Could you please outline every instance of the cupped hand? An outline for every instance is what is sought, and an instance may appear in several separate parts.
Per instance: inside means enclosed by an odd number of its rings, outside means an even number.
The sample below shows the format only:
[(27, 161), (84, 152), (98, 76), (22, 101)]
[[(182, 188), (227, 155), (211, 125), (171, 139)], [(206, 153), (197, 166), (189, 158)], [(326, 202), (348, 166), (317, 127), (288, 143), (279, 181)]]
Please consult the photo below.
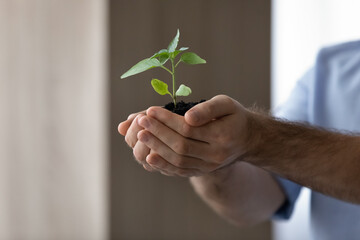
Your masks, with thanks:
[(142, 128), (144, 127), (139, 126), (137, 120), (139, 118), (143, 116), (145, 116), (146, 112), (142, 110), (142, 112), (135, 113), (130, 115), (129, 116), (127, 120), (120, 123), (118, 127), (118, 131), (121, 135), (125, 136), (125, 140), (128, 145), (133, 149), (133, 154), (136, 160), (139, 164), (143, 165), (144, 169), (145, 169), (151, 172), (155, 170), (147, 163), (146, 162), (146, 156), (152, 151), (143, 143), (138, 141), (137, 136), (138, 132), (144, 129)]
[[(188, 111), (184, 117), (173, 113), (160, 107), (152, 107), (147, 110), (145, 115), (143, 114), (136, 117), (136, 129), (138, 133), (136, 139), (147, 146), (152, 151), (146, 156), (145, 160), (151, 167), (168, 175), (175, 175), (187, 177), (194, 176), (198, 176), (209, 173), (228, 165), (239, 159), (246, 151), (248, 143), (247, 119), (250, 113), (239, 103), (230, 97), (223, 95), (219, 95), (207, 101), (197, 105)], [(140, 126), (144, 130), (139, 130)]]

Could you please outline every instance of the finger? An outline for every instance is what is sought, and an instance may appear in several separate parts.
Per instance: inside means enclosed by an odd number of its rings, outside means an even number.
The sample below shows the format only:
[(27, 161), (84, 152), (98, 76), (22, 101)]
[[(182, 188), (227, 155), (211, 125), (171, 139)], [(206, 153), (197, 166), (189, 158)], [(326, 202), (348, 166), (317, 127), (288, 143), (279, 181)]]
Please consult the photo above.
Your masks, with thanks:
[[(149, 167), (153, 169), (153, 171), (157, 171), (164, 175), (169, 176), (178, 176), (174, 173), (169, 172), (165, 169), (161, 169), (163, 168), (158, 167), (154, 164), (156, 161), (157, 160), (149, 160), (151, 161), (147, 160), (150, 159), (148, 156), (147, 159), (146, 163)], [(154, 159), (154, 158), (156, 159), (161, 158), (158, 154), (153, 152), (154, 151), (151, 151), (151, 155), (155, 155), (152, 158)], [(152, 165), (148, 163), (151, 162), (152, 164)]]
[(150, 153), (150, 149), (143, 143), (139, 141), (138, 140), (133, 149), (133, 154), (136, 160), (141, 164), (147, 164), (146, 162), (146, 158), (149, 153)]
[(177, 114), (175, 114), (163, 108), (159, 107), (150, 107), (146, 112), (149, 117), (156, 119), (161, 122), (169, 128), (174, 130), (176, 132), (185, 137), (200, 141), (206, 142), (206, 139), (203, 137), (206, 135), (207, 131), (205, 128), (193, 127), (186, 123), (184, 117)]
[(168, 162), (159, 155), (157, 154), (151, 154), (149, 155), (148, 155), (146, 160), (149, 165), (158, 170), (163, 174), (169, 176), (177, 176), (186, 177), (197, 176), (201, 175), (201, 172), (197, 170), (193, 169), (181, 168), (176, 167)]
[(214, 163), (209, 163), (200, 159), (180, 155), (175, 152), (165, 144), (162, 142), (151, 133), (146, 130), (143, 130), (138, 133), (138, 140), (144, 143), (151, 149), (172, 165), (178, 168), (189, 168), (207, 172), (207, 171), (211, 171), (214, 167)]
[(205, 124), (211, 121), (233, 113), (235, 112), (237, 103), (235, 100), (225, 95), (218, 95), (209, 100), (202, 103), (196, 105), (188, 111), (186, 112), (185, 117), (185, 122), (192, 126), (200, 126)]
[(199, 159), (205, 159), (203, 160), (209, 159), (211, 155), (213, 150), (209, 144), (201, 141), (197, 141), (192, 139), (186, 138), (181, 135), (173, 130), (169, 128), (160, 122), (153, 118), (145, 116), (143, 116), (137, 120), (140, 126), (145, 127), (143, 128), (150, 132), (158, 139), (163, 143), (164, 143), (176, 153), (183, 156), (191, 157)]
[(143, 163), (143, 168), (148, 171), (150, 172), (154, 172), (157, 170), (152, 167), (147, 163), (145, 163), (144, 165)]
[(121, 135), (125, 136), (127, 132), (127, 131), (131, 125), (136, 116), (140, 114), (146, 114), (146, 111), (141, 111), (141, 112), (130, 114), (127, 119), (128, 120), (126, 120), (122, 122), (118, 125), (118, 131)]
[[(144, 169), (150, 172), (154, 172), (158, 171), (158, 170), (151, 166), (146, 162), (146, 159), (145, 162), (143, 164)], [(150, 153), (148, 154), (153, 154), (154, 152), (154, 151), (150, 149)], [(141, 142), (139, 141), (138, 141), (139, 143)]]
[(156, 171), (162, 174), (163, 175), (171, 177), (178, 176), (177, 174), (169, 172), (165, 170), (158, 168), (157, 167), (153, 165), (148, 165), (154, 169), (154, 171)]
[(138, 114), (132, 122), (129, 128), (126, 133), (125, 138), (126, 143), (132, 148), (133, 148), (138, 140), (137, 137), (138, 132), (142, 130), (144, 128), (140, 126), (139, 126), (137, 121), (136, 120), (136, 119), (145, 115), (142, 114)]

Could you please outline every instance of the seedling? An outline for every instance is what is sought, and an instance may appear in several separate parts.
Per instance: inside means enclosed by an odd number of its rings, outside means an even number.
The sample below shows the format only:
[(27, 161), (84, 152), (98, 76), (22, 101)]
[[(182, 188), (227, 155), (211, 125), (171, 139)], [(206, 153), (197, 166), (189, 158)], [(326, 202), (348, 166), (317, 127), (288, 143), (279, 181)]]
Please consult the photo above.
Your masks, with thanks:
[[(175, 107), (176, 105), (176, 100), (178, 96), (187, 96), (191, 94), (191, 89), (183, 84), (181, 84), (175, 92), (176, 86), (175, 68), (182, 62), (193, 65), (198, 64), (202, 64), (206, 63), (206, 61), (193, 52), (183, 52), (189, 49), (188, 47), (182, 47), (176, 50), (179, 40), (180, 33), (178, 29), (175, 37), (170, 43), (167, 49), (162, 49), (156, 53), (154, 55), (139, 62), (122, 75), (121, 79), (140, 73), (153, 68), (159, 67), (167, 71), (172, 77), (172, 94), (168, 89), (168, 85), (164, 82), (158, 79), (152, 79), (151, 84), (154, 89), (158, 94), (163, 95), (169, 94), (173, 101)], [(169, 61), (171, 68), (165, 66)], [(176, 58), (180, 56), (179, 60), (176, 63)]]

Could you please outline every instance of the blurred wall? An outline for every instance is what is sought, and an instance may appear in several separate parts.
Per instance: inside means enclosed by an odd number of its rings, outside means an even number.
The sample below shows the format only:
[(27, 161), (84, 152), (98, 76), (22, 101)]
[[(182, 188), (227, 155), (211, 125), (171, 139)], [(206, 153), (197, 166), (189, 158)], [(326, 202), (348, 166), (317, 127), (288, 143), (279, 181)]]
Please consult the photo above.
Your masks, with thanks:
[(105, 94), (107, 89), (106, 76), (106, 2), (101, 0), (0, 0), (0, 192), (0, 240), (72, 240), (107, 239), (107, 210), (106, 171), (107, 167), (106, 114), (106, 101)]
[(126, 118), (130, 113), (139, 111), (153, 105), (163, 105), (171, 100), (168, 96), (158, 96), (151, 87), (150, 81), (153, 76), (165, 81), (169, 79), (167, 73), (160, 69), (155, 69), (120, 81), (119, 76), (138, 61), (167, 46), (179, 27), (181, 33), (179, 46), (188, 47), (207, 60), (208, 64), (195, 66), (184, 65), (179, 67), (178, 79), (192, 88), (193, 92), (187, 100), (195, 101), (203, 98), (208, 99), (217, 94), (226, 94), (238, 100), (246, 106), (257, 105), (268, 109), (270, 96), (270, 0), (222, 0), (184, 0), (180, 1), (170, 0), (112, 0), (109, 5), (110, 15), (110, 92), (111, 99), (110, 110), (111, 159), (110, 168), (110, 233), (112, 239), (208, 239), (270, 239), (270, 224), (266, 223), (249, 229), (241, 229), (231, 226), (212, 212), (194, 193), (187, 179), (173, 178), (147, 172), (133, 160), (132, 153), (116, 130), (118, 123)]

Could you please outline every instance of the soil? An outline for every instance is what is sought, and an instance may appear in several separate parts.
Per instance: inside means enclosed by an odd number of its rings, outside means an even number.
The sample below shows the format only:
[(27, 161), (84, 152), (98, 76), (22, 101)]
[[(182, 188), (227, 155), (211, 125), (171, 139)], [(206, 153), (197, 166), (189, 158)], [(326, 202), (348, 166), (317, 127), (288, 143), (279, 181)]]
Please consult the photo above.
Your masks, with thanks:
[(198, 104), (206, 101), (207, 100), (202, 100), (199, 102), (189, 102), (185, 103), (184, 101), (177, 102), (175, 110), (174, 107), (174, 103), (172, 102), (169, 103), (164, 106), (164, 108), (179, 115), (184, 116), (186, 112), (194, 106)]

